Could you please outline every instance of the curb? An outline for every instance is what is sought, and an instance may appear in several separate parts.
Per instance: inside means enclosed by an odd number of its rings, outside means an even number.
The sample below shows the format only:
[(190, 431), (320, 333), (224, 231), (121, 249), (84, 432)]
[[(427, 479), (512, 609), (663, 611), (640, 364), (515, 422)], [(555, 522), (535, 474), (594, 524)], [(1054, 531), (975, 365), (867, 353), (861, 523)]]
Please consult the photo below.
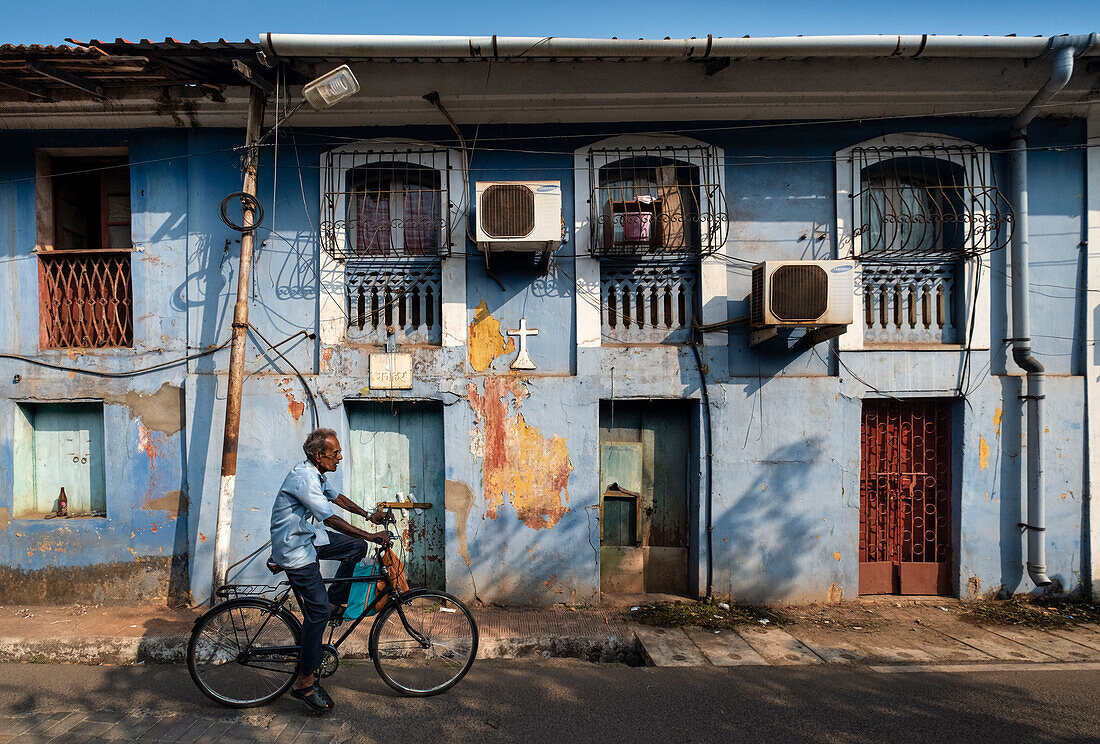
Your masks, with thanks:
[[(62, 663), (96, 665), (116, 664), (127, 665), (150, 663), (185, 663), (189, 636), (148, 636), (123, 638), (113, 637), (88, 637), (77, 640), (30, 640), (14, 638), (0, 638), (0, 663)], [(631, 634), (630, 638), (577, 636), (551, 637), (480, 638), (477, 659), (573, 658), (602, 663), (621, 663), (634, 666), (642, 665), (642, 652), (636, 636)], [(368, 659), (366, 639), (349, 638), (342, 647), (341, 659)]]

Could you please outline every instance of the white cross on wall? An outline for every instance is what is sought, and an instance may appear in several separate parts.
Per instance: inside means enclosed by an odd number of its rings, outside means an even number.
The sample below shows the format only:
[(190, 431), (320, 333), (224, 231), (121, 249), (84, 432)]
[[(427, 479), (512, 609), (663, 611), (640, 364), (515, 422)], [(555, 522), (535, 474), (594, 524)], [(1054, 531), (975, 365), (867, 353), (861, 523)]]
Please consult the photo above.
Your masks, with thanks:
[(519, 337), (519, 350), (517, 356), (510, 366), (511, 369), (518, 370), (534, 370), (536, 367), (528, 352), (527, 345), (527, 337), (540, 334), (538, 329), (527, 329), (526, 317), (521, 317), (520, 328), (508, 330), (508, 335)]

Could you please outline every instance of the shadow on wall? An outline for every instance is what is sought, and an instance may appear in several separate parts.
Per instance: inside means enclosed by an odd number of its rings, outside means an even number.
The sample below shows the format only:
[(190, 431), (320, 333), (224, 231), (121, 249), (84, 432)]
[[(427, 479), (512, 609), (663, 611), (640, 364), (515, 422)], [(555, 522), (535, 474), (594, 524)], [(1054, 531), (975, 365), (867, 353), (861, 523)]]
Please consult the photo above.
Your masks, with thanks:
[[(823, 488), (820, 479), (822, 437), (812, 437), (807, 440), (773, 449), (765, 459), (732, 463), (728, 483), (738, 484), (739, 494), (726, 500), (726, 507), (714, 513), (715, 588), (725, 585), (734, 599), (749, 601), (783, 601), (807, 594), (824, 594), (830, 581), (841, 583), (838, 575), (809, 578), (806, 565), (814, 553), (833, 555), (817, 533), (821, 524), (815, 515), (830, 512), (812, 504), (819, 499), (833, 498), (854, 499), (858, 509), (858, 494), (837, 496), (839, 479)], [(720, 575), (723, 569), (729, 570), (725, 582)], [(806, 580), (816, 581), (811, 592)], [(746, 482), (742, 476), (752, 474)]]
[[(473, 511), (473, 504), (484, 504), (483, 494), (474, 494), (468, 516), (456, 511), (454, 515), (458, 533), (456, 548), (460, 556), (457, 565), (449, 574), (448, 590), (487, 603), (499, 602), (516, 605), (565, 603), (570, 604), (588, 604), (599, 600), (599, 512), (571, 494), (569, 510), (551, 530), (533, 530), (521, 521), (506, 496), (495, 519)], [(590, 594), (584, 593), (586, 584), (592, 589)]]

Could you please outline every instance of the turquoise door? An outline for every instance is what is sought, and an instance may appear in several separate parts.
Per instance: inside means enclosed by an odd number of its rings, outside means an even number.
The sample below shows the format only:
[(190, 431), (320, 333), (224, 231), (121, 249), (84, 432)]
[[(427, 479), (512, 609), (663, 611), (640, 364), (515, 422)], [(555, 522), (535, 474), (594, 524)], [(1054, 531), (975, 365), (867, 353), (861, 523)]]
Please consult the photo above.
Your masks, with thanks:
[(33, 479), (31, 488), (21, 487), (17, 482), (15, 507), (17, 515), (30, 516), (56, 512), (60, 492), (63, 487), (67, 496), (69, 514), (84, 515), (106, 511), (102, 404), (93, 403), (69, 403), (65, 404), (32, 404), (20, 407), (23, 436), (29, 435), (30, 447), (21, 444), (16, 455), (18, 475), (16, 480), (26, 485), (28, 473)]
[[(398, 530), (404, 550), (399, 552), (404, 562), (409, 583), (414, 586), (422, 585), (440, 589), (445, 588), (444, 541), (444, 501), (443, 418), (441, 405), (423, 402), (379, 403), (362, 402), (348, 405), (351, 445), (347, 448), (350, 459), (350, 498), (368, 508), (379, 502), (409, 500), (433, 504), (430, 509), (413, 511), (397, 510)], [(378, 529), (355, 516), (352, 523), (369, 531)]]

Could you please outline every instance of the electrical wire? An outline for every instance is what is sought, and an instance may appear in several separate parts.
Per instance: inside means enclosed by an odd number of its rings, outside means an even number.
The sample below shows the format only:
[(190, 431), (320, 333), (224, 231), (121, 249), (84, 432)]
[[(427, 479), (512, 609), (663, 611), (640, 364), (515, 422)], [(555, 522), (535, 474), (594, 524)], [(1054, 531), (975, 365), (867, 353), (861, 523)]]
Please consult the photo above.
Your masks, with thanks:
[(54, 363), (19, 354), (7, 353), (0, 353), (0, 358), (22, 361), (34, 365), (64, 371), (91, 375), (106, 378), (125, 378), (137, 376), (180, 364), (190, 360), (207, 356), (215, 353), (225, 348), (231, 343), (231, 338), (226, 341), (197, 353), (152, 365), (148, 367), (122, 372), (108, 372)]

